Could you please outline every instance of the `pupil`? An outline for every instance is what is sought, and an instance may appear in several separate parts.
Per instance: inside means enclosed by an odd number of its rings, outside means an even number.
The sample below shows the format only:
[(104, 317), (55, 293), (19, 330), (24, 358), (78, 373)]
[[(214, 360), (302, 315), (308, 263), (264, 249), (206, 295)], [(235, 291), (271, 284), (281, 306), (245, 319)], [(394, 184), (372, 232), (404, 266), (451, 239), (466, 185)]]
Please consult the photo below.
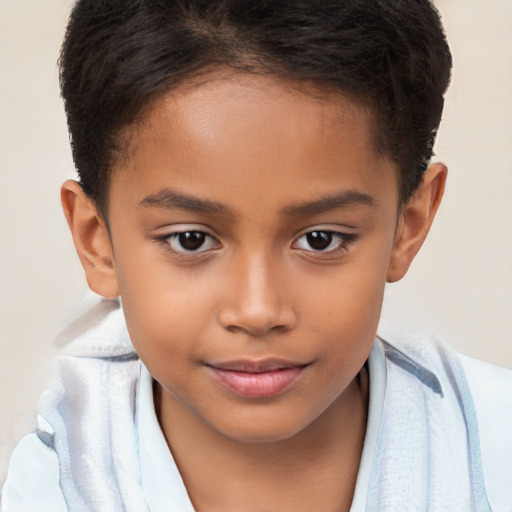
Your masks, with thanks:
[(313, 249), (318, 250), (325, 250), (331, 244), (332, 240), (332, 234), (327, 232), (315, 231), (307, 234), (307, 239), (308, 243)]
[(191, 251), (199, 249), (204, 243), (205, 239), (205, 235), (200, 232), (187, 232), (179, 234), (179, 241), (182, 247), (187, 250)]

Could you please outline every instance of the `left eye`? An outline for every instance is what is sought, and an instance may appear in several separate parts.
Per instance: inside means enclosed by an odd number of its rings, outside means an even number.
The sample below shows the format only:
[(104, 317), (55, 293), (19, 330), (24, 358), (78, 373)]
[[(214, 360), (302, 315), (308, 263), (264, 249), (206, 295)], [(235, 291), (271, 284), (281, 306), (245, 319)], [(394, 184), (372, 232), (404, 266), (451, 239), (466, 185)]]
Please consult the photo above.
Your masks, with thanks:
[[(297, 247), (304, 250), (318, 252), (329, 252), (343, 247), (348, 242), (342, 234), (336, 232), (330, 231), (315, 230), (302, 235), (296, 242)], [(350, 238), (348, 235), (346, 238)]]
[(183, 232), (178, 232), (164, 238), (163, 242), (167, 244), (173, 251), (184, 253), (195, 253), (202, 252), (216, 248), (218, 245), (213, 237), (202, 231), (185, 231)]

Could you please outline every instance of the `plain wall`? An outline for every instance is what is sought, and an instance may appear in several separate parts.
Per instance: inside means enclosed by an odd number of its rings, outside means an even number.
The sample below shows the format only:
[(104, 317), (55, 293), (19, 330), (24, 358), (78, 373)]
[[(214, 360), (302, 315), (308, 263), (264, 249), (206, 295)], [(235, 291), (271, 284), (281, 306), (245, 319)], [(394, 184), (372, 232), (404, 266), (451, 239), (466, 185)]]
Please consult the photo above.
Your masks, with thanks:
[[(508, 0), (439, 0), (438, 6), (444, 18), (455, 61), (453, 77), (437, 146), (438, 159), (447, 163), (450, 171), (445, 200), (426, 244), (404, 280), (389, 287), (385, 309), (387, 319), (425, 325), (462, 352), (512, 368), (512, 350), (508, 321), (512, 308), (512, 174), (510, 154), (512, 139), (512, 2)], [(2, 353), (0, 379), (0, 481), (4, 477), (7, 460), (14, 442), (33, 428), (35, 403), (44, 386), (52, 349), (52, 334), (61, 314), (87, 287), (60, 208), (59, 187), (66, 178), (74, 176), (63, 110), (59, 97), (56, 62), (70, 4), (70, 0), (0, 0), (0, 340)]]

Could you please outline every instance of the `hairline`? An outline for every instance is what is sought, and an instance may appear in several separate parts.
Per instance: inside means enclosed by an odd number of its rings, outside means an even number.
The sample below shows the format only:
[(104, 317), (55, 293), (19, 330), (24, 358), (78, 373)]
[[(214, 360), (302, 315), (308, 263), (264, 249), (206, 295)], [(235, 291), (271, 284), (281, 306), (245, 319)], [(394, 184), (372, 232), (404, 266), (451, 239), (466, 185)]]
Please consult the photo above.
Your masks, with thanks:
[[(276, 70), (272, 72), (262, 68), (254, 68), (246, 69), (242, 67), (223, 63), (209, 63), (184, 76), (180, 80), (149, 95), (133, 119), (119, 128), (112, 136), (116, 143), (116, 148), (111, 151), (109, 165), (104, 175), (106, 179), (103, 189), (103, 194), (93, 201), (103, 220), (108, 225), (109, 198), (112, 179), (123, 167), (123, 163), (128, 160), (133, 149), (132, 136), (149, 118), (154, 111), (159, 100), (181, 90), (185, 92), (200, 87), (224, 76), (228, 78), (236, 74), (261, 75), (269, 76), (281, 84), (286, 85), (299, 92), (316, 100), (335, 103), (329, 99), (339, 97), (345, 99), (362, 109), (368, 114), (371, 131), (371, 138), (377, 155), (387, 158), (396, 167), (399, 203), (399, 207), (408, 201), (409, 197), (403, 197), (402, 189), (403, 173), (398, 162), (393, 159), (390, 151), (385, 148), (379, 127), (381, 123), (378, 109), (373, 99), (362, 94), (357, 94), (328, 80), (296, 77), (284, 70), (280, 73)], [(227, 69), (231, 73), (224, 73)]]

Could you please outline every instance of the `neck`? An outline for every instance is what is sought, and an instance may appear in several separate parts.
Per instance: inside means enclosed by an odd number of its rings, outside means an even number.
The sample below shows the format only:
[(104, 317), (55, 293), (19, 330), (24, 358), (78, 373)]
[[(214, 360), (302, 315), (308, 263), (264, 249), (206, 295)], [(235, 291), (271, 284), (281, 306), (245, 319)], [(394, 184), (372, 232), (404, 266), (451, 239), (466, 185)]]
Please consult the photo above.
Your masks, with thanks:
[(155, 385), (155, 405), (161, 426), (195, 508), (198, 512), (265, 511), (297, 512), (315, 510), (338, 512), (349, 510), (353, 494), (362, 451), (366, 427), (368, 404), (368, 374), (364, 367), (360, 373), (334, 402), (313, 422), (301, 431), (287, 439), (268, 443), (244, 443), (228, 438), (209, 427), (179, 403), (163, 393), (159, 385)]

